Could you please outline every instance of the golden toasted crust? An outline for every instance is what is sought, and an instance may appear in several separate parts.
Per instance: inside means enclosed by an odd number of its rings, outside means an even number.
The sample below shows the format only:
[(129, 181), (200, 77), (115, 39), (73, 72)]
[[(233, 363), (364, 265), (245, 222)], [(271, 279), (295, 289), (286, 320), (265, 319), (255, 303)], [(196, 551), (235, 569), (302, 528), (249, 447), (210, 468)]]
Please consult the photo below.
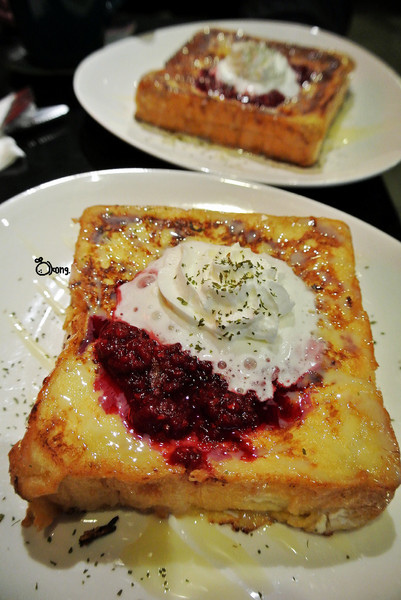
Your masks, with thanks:
[(168, 61), (162, 69), (145, 74), (139, 82), (136, 94), (136, 119), (170, 131), (189, 134), (229, 147), (238, 148), (305, 167), (313, 165), (318, 159), (323, 141), (329, 128), (343, 101), (349, 85), (349, 74), (355, 66), (351, 58), (343, 54), (267, 40), (267, 45), (285, 54), (292, 65), (306, 67), (316, 74), (310, 84), (302, 89), (296, 101), (285, 102), (275, 108), (261, 107), (251, 103), (246, 104), (237, 100), (209, 94), (201, 90), (195, 84), (202, 70), (211, 67), (227, 54), (233, 42), (237, 40), (260, 39), (237, 32), (211, 29), (199, 32)]
[[(256, 214), (225, 214), (199, 210), (186, 211), (169, 207), (135, 207), (114, 206), (88, 208), (80, 218), (81, 229), (77, 243), (71, 279), (71, 303), (66, 319), (66, 343), (53, 371), (45, 381), (31, 414), (25, 436), (10, 452), (10, 473), (16, 492), (31, 503), (31, 513), (39, 515), (42, 524), (46, 505), (68, 509), (94, 509), (102, 507), (129, 506), (142, 510), (181, 513), (199, 509), (213, 511), (215, 519), (237, 523), (238, 527), (250, 527), (269, 517), (319, 534), (360, 526), (384, 510), (400, 482), (399, 448), (375, 381), (376, 366), (369, 320), (362, 306), (349, 229), (343, 222), (320, 218), (279, 217)], [(256, 430), (250, 437), (259, 457), (254, 461), (244, 461), (233, 456), (211, 461), (211, 470), (198, 469), (188, 472), (183, 466), (169, 464), (158, 450), (139, 436), (128, 431), (118, 414), (107, 414), (100, 404), (95, 388), (96, 366), (91, 343), (82, 347), (90, 314), (111, 315), (116, 303), (116, 284), (130, 279), (167, 248), (189, 237), (227, 245), (237, 242), (257, 252), (266, 252), (286, 262), (314, 293), (319, 314), (319, 333), (326, 345), (321, 383), (309, 385), (312, 408), (303, 418), (287, 429)]]

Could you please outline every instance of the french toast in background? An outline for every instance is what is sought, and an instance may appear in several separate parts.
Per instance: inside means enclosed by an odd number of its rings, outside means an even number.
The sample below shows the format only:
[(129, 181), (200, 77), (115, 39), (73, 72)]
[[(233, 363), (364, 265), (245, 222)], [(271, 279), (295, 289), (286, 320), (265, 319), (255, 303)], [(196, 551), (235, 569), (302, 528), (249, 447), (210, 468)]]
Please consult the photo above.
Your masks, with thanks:
[[(53, 520), (58, 511), (124, 506), (166, 514), (180, 514), (193, 511), (212, 511), (214, 519), (241, 527), (245, 519), (248, 529), (270, 519), (321, 534), (358, 527), (379, 515), (391, 500), (400, 482), (399, 448), (375, 380), (376, 364), (369, 321), (363, 306), (355, 268), (350, 230), (343, 222), (322, 218), (275, 217), (270, 215), (221, 213), (205, 210), (156, 207), (94, 206), (83, 211), (70, 283), (71, 303), (65, 320), (66, 342), (52, 373), (45, 380), (29, 419), (26, 434), (10, 451), (10, 475), (16, 492), (29, 503), (26, 522), (42, 527)], [(99, 387), (100, 366), (96, 352), (96, 336), (93, 331), (93, 317), (112, 322), (119, 284), (129, 281), (167, 249), (189, 239), (225, 245), (241, 244), (258, 253), (266, 253), (285, 262), (314, 295), (318, 319), (318, 335), (325, 347), (318, 373), (305, 378), (292, 399), (308, 398), (308, 410), (284, 426), (259, 426), (241, 432), (241, 440), (251, 452), (245, 459), (237, 451), (229, 453), (226, 442), (213, 442), (213, 450), (207, 456), (207, 468), (171, 461), (171, 439), (165, 443), (127, 428), (118, 410), (106, 410)]]
[[(330, 126), (343, 103), (350, 82), (349, 75), (355, 66), (352, 58), (333, 51), (304, 47), (279, 41), (267, 40), (249, 36), (245, 33), (210, 28), (199, 31), (170, 58), (160, 70), (147, 73), (140, 79), (136, 92), (136, 119), (170, 131), (196, 136), (227, 147), (236, 148), (305, 167), (315, 164), (319, 157), (323, 142)], [(256, 96), (254, 102), (249, 94), (237, 94), (235, 88), (220, 83), (214, 72), (219, 63), (233, 52), (239, 43), (253, 43), (284, 55), (297, 75), (298, 84), (296, 96), (285, 97), (274, 89), (265, 95)], [(251, 59), (249, 69), (253, 68), (252, 61), (264, 62), (257, 56)]]

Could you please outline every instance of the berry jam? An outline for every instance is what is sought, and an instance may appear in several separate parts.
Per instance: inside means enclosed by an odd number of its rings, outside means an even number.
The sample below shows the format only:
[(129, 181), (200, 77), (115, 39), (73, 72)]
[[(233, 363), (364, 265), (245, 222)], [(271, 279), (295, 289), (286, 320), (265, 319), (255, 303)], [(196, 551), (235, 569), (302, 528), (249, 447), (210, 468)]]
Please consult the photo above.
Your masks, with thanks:
[(216, 443), (220, 443), (218, 452), (225, 454), (235, 453), (247, 461), (257, 457), (247, 435), (258, 427), (285, 428), (302, 418), (310, 403), (307, 387), (295, 385), (289, 388), (277, 387), (273, 398), (262, 402), (253, 391), (240, 394), (229, 390), (225, 379), (213, 371), (210, 361), (202, 361), (183, 350), (179, 343), (167, 345), (161, 343), (146, 332), (122, 321), (92, 317), (89, 327), (88, 344), (93, 340), (96, 360), (101, 366), (95, 387), (103, 392), (102, 404), (107, 413), (119, 412), (129, 429), (140, 435), (148, 435), (152, 443), (160, 449), (171, 464), (183, 465), (188, 470), (208, 467), (207, 456), (216, 451)]
[[(256, 95), (245, 95), (238, 92), (235, 87), (218, 81), (213, 70), (214, 69), (202, 69), (196, 80), (195, 84), (198, 89), (205, 93), (218, 94), (223, 96), (227, 99), (235, 99), (242, 102), (270, 108), (275, 108), (285, 100), (285, 96), (278, 90), (272, 90), (266, 94)], [(312, 72), (309, 68), (303, 65), (291, 66), (296, 73), (298, 82), (301, 86), (310, 79)]]

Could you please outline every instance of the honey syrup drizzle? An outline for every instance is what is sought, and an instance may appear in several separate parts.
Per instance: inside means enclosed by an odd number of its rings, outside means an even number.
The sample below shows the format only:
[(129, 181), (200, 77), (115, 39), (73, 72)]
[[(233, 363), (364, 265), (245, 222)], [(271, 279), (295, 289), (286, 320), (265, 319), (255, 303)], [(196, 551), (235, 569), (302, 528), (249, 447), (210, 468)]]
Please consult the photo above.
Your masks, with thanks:
[(261, 598), (272, 590), (271, 584), (260, 564), (237, 542), (201, 517), (195, 518), (188, 517), (183, 520), (174, 518), (166, 519), (150, 519), (145, 529), (135, 542), (127, 545), (121, 556), (121, 560), (132, 572), (135, 578), (147, 592), (158, 597), (167, 593), (170, 598), (206, 600), (212, 598), (230, 598), (230, 600), (248, 600), (252, 598)]
[(49, 371), (54, 367), (54, 360), (50, 357), (45, 349), (41, 345), (32, 335), (15, 315), (14, 313), (10, 313), (9, 317), (13, 327), (32, 356), (38, 360), (43, 367)]
[[(17, 316), (14, 312), (9, 313), (9, 318), (13, 328), (32, 356), (39, 361), (42, 367), (48, 371), (52, 369), (54, 365), (54, 359), (39, 340), (45, 325), (54, 315), (60, 324), (64, 318), (66, 309), (62, 301), (66, 296), (68, 289), (68, 282), (58, 275), (53, 274), (47, 277), (50, 281), (50, 285), (46, 287), (43, 283), (38, 280), (33, 280), (33, 284), (37, 287), (40, 297), (35, 304), (35, 311), (30, 316), (35, 328), (35, 333), (28, 329)], [(43, 315), (40, 317), (40, 309), (45, 309)]]

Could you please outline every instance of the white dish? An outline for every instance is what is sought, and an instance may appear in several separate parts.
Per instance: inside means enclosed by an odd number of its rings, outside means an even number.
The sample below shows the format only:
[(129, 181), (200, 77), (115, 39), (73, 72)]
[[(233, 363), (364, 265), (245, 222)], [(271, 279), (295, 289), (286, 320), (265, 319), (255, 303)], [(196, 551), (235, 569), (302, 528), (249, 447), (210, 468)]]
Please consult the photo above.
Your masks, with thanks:
[[(57, 591), (58, 600), (127, 597), (134, 599), (179, 598), (214, 600), (223, 596), (236, 600), (291, 598), (295, 600), (336, 600), (340, 598), (398, 600), (401, 596), (399, 561), (401, 550), (401, 491), (379, 519), (359, 531), (326, 537), (309, 535), (278, 524), (264, 528), (249, 536), (188, 518), (161, 523), (153, 517), (138, 516), (134, 511), (115, 511), (65, 519), (54, 529), (42, 533), (20, 527), (27, 506), (14, 492), (9, 482), (7, 454), (12, 444), (22, 437), (28, 412), (43, 378), (49, 371), (62, 342), (63, 310), (68, 302), (67, 271), (71, 264), (77, 227), (72, 221), (87, 205), (120, 203), (159, 204), (213, 208), (219, 211), (261, 211), (284, 215), (310, 215), (343, 218), (352, 228), (359, 274), (366, 309), (372, 319), (378, 363), (378, 382), (391, 415), (397, 436), (401, 440), (401, 406), (398, 399), (401, 382), (401, 323), (398, 317), (401, 298), (401, 243), (372, 227), (343, 213), (297, 195), (261, 185), (241, 183), (193, 172), (121, 170), (83, 174), (52, 182), (26, 192), (0, 206), (0, 252), (3, 286), (0, 317), (1, 348), (0, 429), (0, 512), (3, 516), (1, 523), (0, 597), (18, 600), (29, 598), (54, 599)], [(78, 544), (78, 534), (98, 523), (104, 523), (116, 514), (120, 517), (117, 532), (81, 549)], [(35, 257), (53, 266), (52, 275), (37, 275)], [(169, 586), (169, 594), (163, 592), (166, 579)]]
[(360, 180), (381, 173), (397, 164), (401, 158), (401, 78), (377, 58), (356, 44), (318, 28), (286, 23), (265, 21), (216, 21), (214, 25), (235, 29), (242, 27), (247, 33), (308, 45), (338, 50), (350, 54), (356, 62), (356, 70), (352, 75), (351, 94), (333, 127), (323, 149), (322, 157), (318, 165), (305, 170), (251, 155), (168, 134), (134, 121), (135, 108), (134, 101), (136, 87), (141, 76), (150, 70), (159, 68), (196, 31), (209, 23), (193, 23), (161, 29), (140, 37), (131, 37), (101, 49), (84, 60), (78, 67), (74, 77), (74, 90), (81, 104), (91, 116), (112, 133), (137, 148), (179, 166), (232, 178), (289, 187), (296, 186), (325, 186)]

